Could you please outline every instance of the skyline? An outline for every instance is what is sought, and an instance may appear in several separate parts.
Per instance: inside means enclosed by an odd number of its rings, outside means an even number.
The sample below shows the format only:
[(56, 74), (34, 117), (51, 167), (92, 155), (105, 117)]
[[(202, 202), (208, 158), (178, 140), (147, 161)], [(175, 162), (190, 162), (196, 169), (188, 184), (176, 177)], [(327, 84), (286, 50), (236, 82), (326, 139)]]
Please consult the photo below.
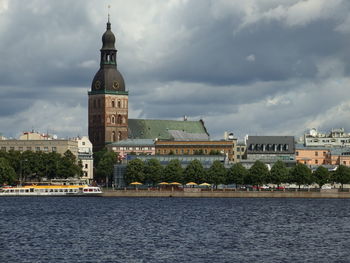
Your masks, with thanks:
[(300, 135), (308, 128), (317, 128), (324, 131), (340, 127), (350, 130), (350, 125), (345, 121), (350, 113), (350, 99), (345, 90), (350, 82), (349, 75), (350, 3), (339, 0), (284, 1), (283, 5), (276, 1), (194, 1), (133, 1), (126, 3), (119, 1), (26, 1), (26, 6), (20, 1), (0, 0), (0, 90), (1, 94), (0, 109), (1, 133), (8, 137), (16, 137), (22, 132), (34, 129), (43, 132), (55, 133), (60, 137), (87, 135), (87, 92), (90, 88), (93, 77), (98, 70), (102, 35), (105, 30), (109, 3), (112, 30), (116, 36), (118, 70), (122, 73), (129, 93), (129, 118), (166, 119), (182, 119), (185, 114), (189, 120), (203, 119), (211, 138), (222, 138), (224, 131), (233, 132), (241, 138), (245, 135)]

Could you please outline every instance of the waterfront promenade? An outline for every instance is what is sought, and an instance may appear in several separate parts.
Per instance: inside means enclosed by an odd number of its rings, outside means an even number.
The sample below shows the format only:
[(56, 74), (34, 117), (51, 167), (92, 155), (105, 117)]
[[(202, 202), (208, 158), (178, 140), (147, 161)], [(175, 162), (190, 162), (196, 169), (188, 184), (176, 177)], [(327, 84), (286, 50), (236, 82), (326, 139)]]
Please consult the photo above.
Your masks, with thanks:
[(160, 190), (134, 190), (104, 190), (103, 197), (170, 197), (193, 198), (350, 198), (350, 192), (339, 192), (338, 189), (325, 190), (321, 191), (231, 191), (221, 191), (182, 191)]

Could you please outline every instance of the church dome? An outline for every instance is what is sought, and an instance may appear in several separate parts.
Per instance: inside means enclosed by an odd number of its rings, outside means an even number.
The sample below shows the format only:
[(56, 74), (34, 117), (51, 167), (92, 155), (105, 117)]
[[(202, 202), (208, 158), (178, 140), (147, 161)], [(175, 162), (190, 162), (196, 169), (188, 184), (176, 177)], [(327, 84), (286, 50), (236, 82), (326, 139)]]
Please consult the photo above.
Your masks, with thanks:
[(104, 90), (105, 91), (125, 91), (125, 84), (124, 79), (120, 72), (115, 68), (111, 67), (112, 68), (103, 68), (101, 69), (96, 73), (94, 78), (92, 82), (91, 90), (94, 91)]
[(107, 29), (105, 33), (103, 34), (102, 38), (102, 42), (103, 44), (102, 49), (115, 49), (115, 36), (111, 30), (111, 25), (109, 21), (107, 24)]

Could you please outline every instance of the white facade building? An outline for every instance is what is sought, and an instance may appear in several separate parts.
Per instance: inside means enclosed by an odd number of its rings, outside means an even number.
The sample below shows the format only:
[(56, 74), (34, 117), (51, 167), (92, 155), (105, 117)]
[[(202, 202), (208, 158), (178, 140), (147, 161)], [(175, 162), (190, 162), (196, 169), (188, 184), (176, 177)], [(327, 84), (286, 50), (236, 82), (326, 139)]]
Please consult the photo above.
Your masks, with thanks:
[(304, 146), (317, 147), (319, 146), (324, 147), (350, 147), (350, 134), (345, 132), (344, 129), (345, 128), (333, 129), (329, 132), (331, 133), (321, 133), (319, 132), (314, 128), (309, 131), (309, 133), (304, 134)]
[(79, 160), (81, 160), (83, 168), (82, 167), (83, 173), (83, 175), (81, 179), (85, 179), (89, 181), (90, 183), (93, 179), (93, 157), (92, 144), (87, 136), (86, 136), (75, 138), (78, 143), (78, 156)]

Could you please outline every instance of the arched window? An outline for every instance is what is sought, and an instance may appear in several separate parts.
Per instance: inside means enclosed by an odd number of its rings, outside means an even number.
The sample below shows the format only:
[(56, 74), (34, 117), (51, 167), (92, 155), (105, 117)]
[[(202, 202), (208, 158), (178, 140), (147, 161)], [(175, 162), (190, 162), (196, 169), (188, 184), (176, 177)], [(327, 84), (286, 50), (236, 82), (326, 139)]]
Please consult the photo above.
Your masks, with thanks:
[(116, 141), (116, 136), (115, 131), (112, 132), (111, 141), (114, 142)]
[(119, 142), (122, 138), (122, 134), (120, 130), (118, 133), (118, 140)]
[(118, 108), (121, 108), (121, 102), (122, 101), (118, 100)]
[(114, 124), (115, 124), (115, 116), (113, 114), (111, 117), (111, 123)]
[(115, 106), (115, 102), (116, 101), (112, 100), (112, 105), (113, 109)]
[(120, 115), (118, 115), (117, 120), (117, 124), (122, 124), (122, 116)]

